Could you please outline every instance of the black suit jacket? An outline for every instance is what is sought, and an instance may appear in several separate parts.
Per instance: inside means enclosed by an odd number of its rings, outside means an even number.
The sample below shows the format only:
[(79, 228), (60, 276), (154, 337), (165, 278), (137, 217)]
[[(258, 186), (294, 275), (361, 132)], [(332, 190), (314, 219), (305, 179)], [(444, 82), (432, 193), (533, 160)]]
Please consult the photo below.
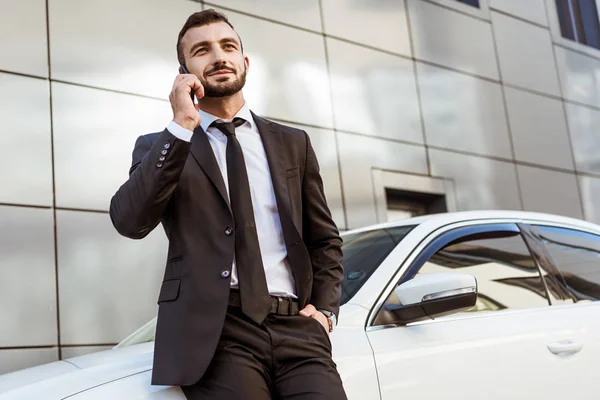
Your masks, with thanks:
[[(226, 236), (226, 230), (234, 225), (226, 190), (215, 156), (204, 131), (198, 127), (190, 143), (178, 139), (167, 130), (139, 137), (135, 145), (129, 179), (118, 190), (110, 202), (110, 217), (119, 234), (135, 239), (145, 238), (161, 221), (169, 240), (168, 259), (158, 300), (159, 307), (155, 346), (152, 385), (192, 385), (202, 377), (216, 349), (226, 314), (231, 275), (223, 272), (232, 270), (235, 234)], [(341, 239), (326, 202), (316, 157), (306, 132), (265, 120), (253, 114), (266, 152), (290, 265), (293, 273), (300, 305), (312, 304), (316, 307), (338, 313), (343, 275)]]

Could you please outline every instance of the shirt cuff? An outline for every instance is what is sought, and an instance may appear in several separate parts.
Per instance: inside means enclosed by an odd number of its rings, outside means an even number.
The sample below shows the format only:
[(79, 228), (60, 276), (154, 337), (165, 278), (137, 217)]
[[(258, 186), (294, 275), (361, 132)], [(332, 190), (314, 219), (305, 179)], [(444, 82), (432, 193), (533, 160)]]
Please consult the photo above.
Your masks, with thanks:
[(182, 127), (173, 121), (172, 121), (167, 125), (167, 130), (173, 135), (179, 139), (183, 141), (190, 142), (193, 134), (193, 132)]

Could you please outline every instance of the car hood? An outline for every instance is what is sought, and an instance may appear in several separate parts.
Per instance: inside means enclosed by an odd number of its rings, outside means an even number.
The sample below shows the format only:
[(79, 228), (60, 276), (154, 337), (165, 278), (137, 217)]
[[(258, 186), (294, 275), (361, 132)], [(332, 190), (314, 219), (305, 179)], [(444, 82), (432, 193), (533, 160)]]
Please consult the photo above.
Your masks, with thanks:
[(151, 370), (153, 358), (153, 342), (117, 349), (109, 350), (18, 371), (0, 376), (0, 400), (17, 399), (32, 399), (61, 400), (67, 397), (100, 385)]

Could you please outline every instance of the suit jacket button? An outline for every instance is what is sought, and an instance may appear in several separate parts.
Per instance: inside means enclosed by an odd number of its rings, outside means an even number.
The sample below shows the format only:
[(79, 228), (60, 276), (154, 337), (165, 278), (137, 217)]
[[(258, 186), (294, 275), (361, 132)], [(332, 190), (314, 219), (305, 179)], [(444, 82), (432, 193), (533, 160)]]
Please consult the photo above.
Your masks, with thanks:
[(159, 159), (160, 163), (161, 162), (165, 161), (166, 157), (164, 156), (160, 156)]
[(221, 277), (224, 278), (228, 278), (230, 275), (230, 271), (228, 270), (223, 270), (221, 273)]
[(163, 147), (165, 148), (163, 149), (169, 149), (171, 145), (169, 144), (171, 143), (165, 143)]
[(157, 168), (161, 168), (163, 165), (163, 163), (159, 162), (157, 162), (156, 165)]
[(225, 234), (228, 236), (229, 236), (233, 233), (233, 229), (231, 227), (227, 227), (225, 230)]
[(163, 149), (161, 152), (162, 155), (167, 155), (168, 151), (169, 150)]

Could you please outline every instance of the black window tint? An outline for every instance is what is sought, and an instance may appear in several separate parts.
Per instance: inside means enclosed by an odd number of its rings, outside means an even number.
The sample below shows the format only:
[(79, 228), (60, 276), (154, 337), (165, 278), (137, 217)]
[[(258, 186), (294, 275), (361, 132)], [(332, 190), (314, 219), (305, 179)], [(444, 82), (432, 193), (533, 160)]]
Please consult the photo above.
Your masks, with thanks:
[(478, 297), (477, 304), (469, 312), (534, 307), (548, 305), (547, 295), (537, 266), (520, 234), (516, 232), (501, 231), (470, 235), (459, 239), (447, 245), (432, 256), (421, 268), (417, 275), (453, 272), (468, 274), (473, 276), (477, 279), (478, 289)]
[(596, 0), (555, 0), (562, 36), (568, 39), (600, 49), (600, 26), (596, 2)]
[(458, 0), (458, 1), (472, 6), (475, 7), (479, 8), (479, 0)]
[(345, 304), (349, 299), (353, 297), (381, 263), (397, 245), (415, 226), (403, 226), (401, 227), (389, 228), (357, 233), (343, 236), (343, 256), (344, 280), (342, 283), (342, 289), (341, 304)]
[(541, 226), (535, 226), (554, 263), (561, 273), (562, 277), (575, 301), (600, 299), (600, 236), (570, 229)]

